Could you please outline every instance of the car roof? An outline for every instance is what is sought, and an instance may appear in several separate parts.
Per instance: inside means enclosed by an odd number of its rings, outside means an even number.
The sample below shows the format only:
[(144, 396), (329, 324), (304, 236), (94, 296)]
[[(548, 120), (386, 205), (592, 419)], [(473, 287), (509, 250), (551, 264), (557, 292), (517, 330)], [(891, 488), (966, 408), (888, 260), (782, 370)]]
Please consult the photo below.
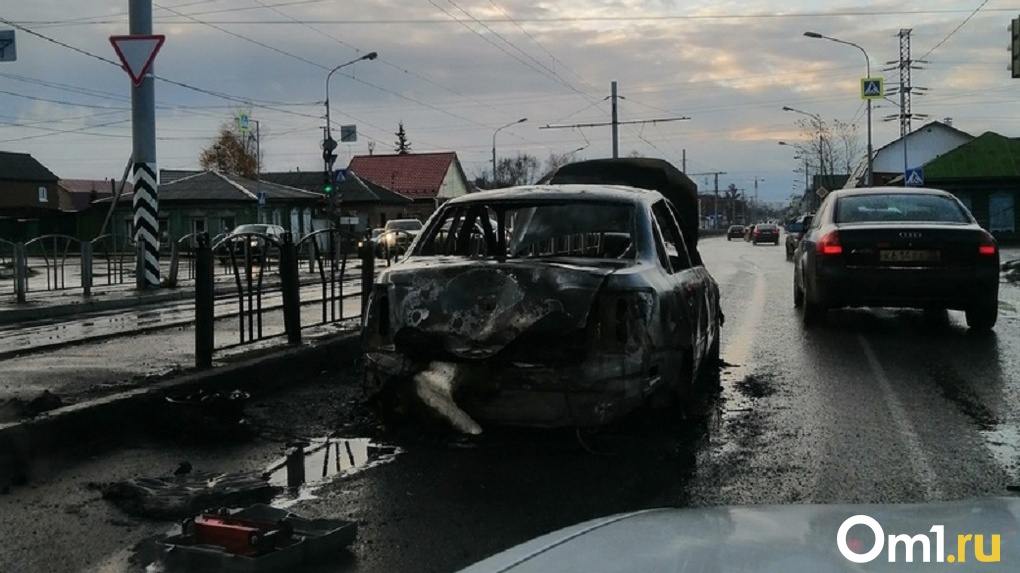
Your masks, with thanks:
[(555, 185), (536, 185), (518, 186), (478, 192), (458, 197), (447, 202), (446, 204), (457, 204), (483, 201), (512, 201), (516, 200), (535, 201), (575, 201), (582, 202), (589, 201), (593, 202), (608, 201), (651, 204), (664, 197), (657, 191), (618, 185), (592, 184), (559, 184)]

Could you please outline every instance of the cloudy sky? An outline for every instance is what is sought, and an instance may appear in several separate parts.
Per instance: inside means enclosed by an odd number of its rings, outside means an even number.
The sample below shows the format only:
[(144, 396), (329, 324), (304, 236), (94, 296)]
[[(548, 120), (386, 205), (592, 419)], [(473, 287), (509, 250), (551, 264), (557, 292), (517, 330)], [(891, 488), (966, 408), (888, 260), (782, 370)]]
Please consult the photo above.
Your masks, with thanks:
[[(910, 29), (911, 58), (925, 61), (912, 71), (912, 86), (927, 89), (913, 98), (912, 112), (929, 116), (912, 125), (950, 118), (955, 128), (977, 135), (989, 130), (1020, 137), (1020, 81), (1010, 78), (1008, 24), (1020, 14), (1020, 4), (994, 0), (863, 1), (777, 0), (714, 1), (628, 0), (154, 0), (154, 32), (168, 37), (156, 60), (157, 152), (159, 168), (197, 168), (199, 152), (240, 109), (259, 121), (265, 170), (320, 170), (326, 77), (333, 67), (377, 51), (380, 57), (342, 68), (329, 81), (332, 125), (337, 138), (340, 125), (357, 125), (358, 142), (339, 146), (339, 166), (356, 154), (393, 152), (398, 123), (402, 121), (414, 152), (456, 151), (469, 177), (490, 169), (493, 137), (498, 128), (524, 117), (528, 121), (499, 130), (495, 148), (500, 156), (528, 153), (543, 161), (551, 155), (575, 152), (576, 159), (612, 156), (611, 128), (602, 125), (610, 120), (610, 87), (618, 82), (619, 153), (664, 157), (691, 173), (724, 172), (718, 183), (758, 191), (763, 200), (783, 199), (804, 185), (792, 147), (777, 145), (805, 139), (800, 114), (782, 111), (783, 106), (856, 125), (863, 149), (867, 123), (858, 85), (866, 70), (864, 55), (854, 47), (802, 36), (808, 30), (861, 45), (870, 57), (872, 76), (884, 76), (887, 89), (899, 83), (900, 29)], [(17, 61), (0, 63), (0, 150), (30, 153), (62, 178), (119, 178), (131, 151), (130, 79), (118, 66), (108, 36), (128, 33), (128, 0), (36, 0), (9, 2), (0, 15), (0, 30), (15, 29)], [(872, 134), (876, 149), (899, 137), (899, 122), (883, 120), (900, 112), (892, 102), (875, 103)], [(701, 188), (713, 188), (713, 178), (694, 175)], [(640, 122), (689, 117), (671, 122)]]

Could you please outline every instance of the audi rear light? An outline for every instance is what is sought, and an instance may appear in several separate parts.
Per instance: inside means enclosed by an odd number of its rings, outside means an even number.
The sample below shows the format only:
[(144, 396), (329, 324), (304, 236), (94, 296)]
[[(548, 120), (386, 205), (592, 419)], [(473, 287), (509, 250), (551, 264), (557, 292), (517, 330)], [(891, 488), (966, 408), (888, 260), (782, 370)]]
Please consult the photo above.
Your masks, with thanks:
[(822, 236), (816, 246), (816, 253), (820, 255), (827, 256), (842, 255), (842, 247), (839, 236), (838, 231), (832, 231)]
[(978, 254), (984, 256), (993, 256), (997, 254), (997, 244), (993, 236), (986, 231), (982, 231), (981, 239), (979, 243)]

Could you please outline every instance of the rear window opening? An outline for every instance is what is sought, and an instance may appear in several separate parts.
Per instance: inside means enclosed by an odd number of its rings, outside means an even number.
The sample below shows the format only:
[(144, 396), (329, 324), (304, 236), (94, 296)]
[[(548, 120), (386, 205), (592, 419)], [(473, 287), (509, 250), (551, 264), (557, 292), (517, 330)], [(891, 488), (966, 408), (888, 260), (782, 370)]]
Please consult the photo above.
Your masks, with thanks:
[(889, 194), (875, 194), (853, 195), (840, 198), (836, 205), (834, 221), (838, 223), (905, 222), (937, 222), (967, 224), (970, 220), (967, 214), (955, 199), (940, 195), (921, 193), (893, 193)]
[(629, 204), (602, 202), (553, 203), (547, 202), (493, 202), (461, 205), (447, 210), (430, 226), (416, 251), (416, 255), (450, 255), (483, 258), (518, 259), (549, 257), (616, 259), (634, 259), (636, 254), (634, 207)]

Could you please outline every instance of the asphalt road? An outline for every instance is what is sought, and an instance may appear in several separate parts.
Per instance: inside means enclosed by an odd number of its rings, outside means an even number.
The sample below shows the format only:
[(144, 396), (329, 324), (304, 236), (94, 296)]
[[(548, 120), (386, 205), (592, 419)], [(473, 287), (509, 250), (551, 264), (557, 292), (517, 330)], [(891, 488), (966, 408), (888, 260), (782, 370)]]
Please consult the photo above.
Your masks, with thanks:
[(723, 332), (721, 388), (702, 398), (701, 416), (669, 424), (644, 418), (592, 436), (563, 432), (491, 432), (474, 441), (424, 429), (397, 434), (383, 432), (360, 401), (357, 369), (349, 366), (251, 406), (248, 412), (261, 437), (253, 442), (197, 448), (135, 435), (101, 453), (59, 458), (37, 470), (30, 484), (0, 498), (0, 530), (7, 532), (0, 550), (0, 571), (142, 571), (135, 544), (176, 527), (171, 523), (127, 518), (87, 484), (165, 473), (185, 459), (206, 470), (263, 470), (277, 461), (285, 441), (295, 436), (361, 438), (399, 449), (375, 458), (375, 463), (305, 490), (292, 510), (310, 517), (339, 517), (359, 522), (358, 541), (336, 561), (307, 571), (451, 572), (502, 549), (557, 528), (609, 513), (652, 507), (774, 503), (907, 502), (1011, 494), (1011, 486), (1019, 486), (1020, 326), (1017, 285), (1002, 285), (1000, 320), (992, 336), (971, 336), (957, 312), (935, 321), (916, 312), (859, 310), (834, 312), (826, 325), (805, 331), (792, 304), (791, 266), (781, 248), (713, 238), (703, 242), (704, 259), (721, 285), (727, 322)]

